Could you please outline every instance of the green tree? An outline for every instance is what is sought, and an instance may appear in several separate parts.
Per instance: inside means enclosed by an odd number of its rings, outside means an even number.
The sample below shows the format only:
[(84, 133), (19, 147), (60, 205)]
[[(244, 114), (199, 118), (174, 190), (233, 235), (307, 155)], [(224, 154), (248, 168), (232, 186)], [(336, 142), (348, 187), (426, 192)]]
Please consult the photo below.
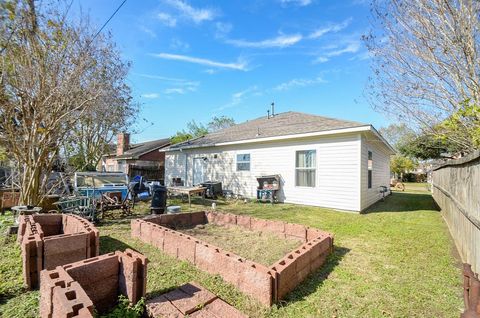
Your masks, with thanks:
[(400, 144), (398, 146), (398, 151), (404, 156), (421, 160), (448, 158), (459, 151), (458, 144), (453, 144), (447, 139), (443, 139), (436, 135), (429, 133), (421, 133), (405, 140)]
[(209, 133), (215, 132), (222, 129), (227, 128), (235, 124), (234, 119), (226, 116), (222, 116), (218, 117), (214, 116), (206, 126), (193, 120), (187, 123), (187, 130), (178, 131), (175, 135), (171, 137), (171, 143), (174, 144), (197, 138), (207, 135)]
[(402, 178), (404, 172), (405, 173), (414, 170), (418, 164), (409, 158), (401, 155), (396, 155), (391, 157), (390, 164), (391, 170), (395, 175), (398, 178)]

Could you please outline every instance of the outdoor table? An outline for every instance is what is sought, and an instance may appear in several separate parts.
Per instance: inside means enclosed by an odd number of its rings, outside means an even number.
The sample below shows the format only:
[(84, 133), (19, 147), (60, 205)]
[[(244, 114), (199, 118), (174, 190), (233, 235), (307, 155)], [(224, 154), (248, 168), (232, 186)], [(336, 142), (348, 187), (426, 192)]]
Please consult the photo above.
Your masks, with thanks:
[(13, 213), (14, 220), (16, 224), (19, 224), (19, 216), (22, 215), (29, 215), (41, 213), (42, 209), (41, 207), (29, 206), (15, 206), (11, 208), (11, 209)]
[(183, 196), (183, 195), (187, 195), (188, 197), (189, 206), (191, 207), (191, 195), (194, 194), (198, 194), (202, 195), (203, 203), (204, 205), (205, 203), (205, 193), (207, 188), (205, 187), (193, 187), (179, 186), (176, 186), (172, 187), (167, 187), (167, 189), (170, 193), (175, 194), (179, 194)]

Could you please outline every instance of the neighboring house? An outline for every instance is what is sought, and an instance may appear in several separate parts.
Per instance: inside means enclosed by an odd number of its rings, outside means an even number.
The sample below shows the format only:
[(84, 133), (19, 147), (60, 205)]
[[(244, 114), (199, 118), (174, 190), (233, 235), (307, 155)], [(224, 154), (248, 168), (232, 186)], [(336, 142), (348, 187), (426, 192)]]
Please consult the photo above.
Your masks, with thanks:
[(257, 176), (277, 174), (281, 175), (281, 183), (280, 200), (284, 202), (327, 207), (345, 210), (361, 211), (381, 199), (381, 186), (386, 186), (389, 192), (390, 172), (390, 155), (394, 154), (394, 150), (377, 131), (372, 125), (295, 112), (286, 112), (245, 122), (193, 140), (171, 146), (163, 149), (166, 153), (166, 184), (171, 186), (173, 178), (181, 178), (185, 185), (194, 185), (206, 180), (223, 182), (223, 188), (250, 197), (256, 197)]
[(130, 136), (126, 132), (118, 135), (117, 139), (116, 152), (109, 154), (103, 156), (101, 162), (101, 171), (116, 172), (123, 172), (133, 176), (138, 174), (148, 178), (162, 181), (164, 180), (165, 166), (165, 153), (160, 151), (159, 150), (170, 145), (170, 139), (162, 139), (134, 144), (130, 144)]

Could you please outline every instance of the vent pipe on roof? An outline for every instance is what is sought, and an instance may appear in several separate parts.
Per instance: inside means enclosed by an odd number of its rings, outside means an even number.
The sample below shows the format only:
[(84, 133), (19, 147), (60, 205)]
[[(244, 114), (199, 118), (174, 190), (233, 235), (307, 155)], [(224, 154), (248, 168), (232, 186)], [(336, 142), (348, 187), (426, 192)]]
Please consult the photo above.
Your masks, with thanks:
[(275, 115), (275, 110), (274, 105), (275, 107), (274, 102), (272, 102), (271, 105), (271, 113), (273, 118)]
[(267, 110), (267, 119), (271, 118), (270, 117), (270, 110)]

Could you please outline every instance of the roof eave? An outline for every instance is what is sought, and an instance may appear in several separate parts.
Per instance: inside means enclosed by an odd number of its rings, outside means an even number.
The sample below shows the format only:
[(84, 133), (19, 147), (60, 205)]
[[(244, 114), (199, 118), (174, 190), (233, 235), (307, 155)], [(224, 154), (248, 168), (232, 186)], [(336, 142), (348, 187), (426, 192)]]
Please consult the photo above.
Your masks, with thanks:
[(343, 128), (328, 130), (306, 133), (276, 136), (242, 140), (227, 142), (216, 143), (200, 145), (190, 145), (173, 149), (169, 148), (159, 150), (165, 152), (172, 151), (170, 152), (199, 148), (203, 148), (223, 146), (241, 144), (263, 142), (280, 140), (287, 139), (293, 139), (318, 136), (329, 135), (341, 134), (346, 133), (357, 132), (372, 131), (378, 135), (382, 141), (383, 141), (393, 150), (389, 144), (381, 137), (372, 125), (361, 125), (363, 126), (358, 126)]

